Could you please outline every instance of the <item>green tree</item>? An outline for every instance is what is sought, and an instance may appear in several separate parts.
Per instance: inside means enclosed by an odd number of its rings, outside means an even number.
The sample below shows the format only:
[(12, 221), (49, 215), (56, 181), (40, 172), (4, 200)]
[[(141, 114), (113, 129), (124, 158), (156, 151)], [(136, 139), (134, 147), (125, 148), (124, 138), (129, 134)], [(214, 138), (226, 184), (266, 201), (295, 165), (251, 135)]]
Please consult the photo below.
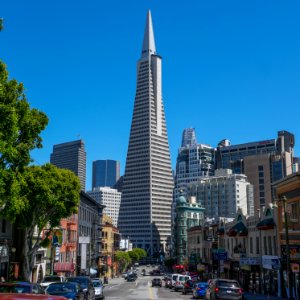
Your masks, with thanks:
[(42, 147), (42, 138), (39, 136), (48, 124), (48, 119), (46, 115), (36, 109), (31, 109), (24, 93), (23, 83), (19, 83), (15, 80), (9, 80), (5, 64), (0, 61), (0, 208), (8, 201), (12, 201), (16, 205), (15, 209), (18, 210), (22, 203), (19, 198), (18, 194), (19, 186), (19, 178), (25, 167), (29, 165), (32, 161), (30, 153), (33, 149)]
[(120, 273), (124, 272), (131, 263), (132, 262), (130, 257), (128, 253), (129, 252), (120, 251), (116, 251), (115, 254), (115, 260), (117, 261), (118, 265), (118, 269), (119, 273)]
[[(77, 212), (77, 208), (79, 203), (80, 185), (78, 177), (72, 172), (68, 170), (58, 168), (51, 164), (47, 164), (42, 166), (30, 166), (25, 168), (22, 174), (18, 177), (19, 187), (18, 193), (19, 195), (19, 200), (22, 205), (18, 205), (17, 211), (16, 206), (14, 202), (7, 202), (1, 214), (9, 219), (24, 231), (24, 241), (22, 248), (24, 260), (22, 266), (23, 275), (26, 280), (30, 280), (30, 275), (34, 265), (34, 258), (38, 249), (47, 243), (49, 235), (54, 228), (59, 225), (61, 219), (68, 217), (73, 213)], [(46, 227), (48, 234), (43, 240), (42, 233)]]
[(138, 261), (147, 256), (147, 253), (144, 249), (140, 248), (133, 248), (132, 251), (135, 252), (138, 257), (137, 261), (138, 259)]
[(0, 18), (0, 32), (3, 28), (3, 20), (4, 19)]

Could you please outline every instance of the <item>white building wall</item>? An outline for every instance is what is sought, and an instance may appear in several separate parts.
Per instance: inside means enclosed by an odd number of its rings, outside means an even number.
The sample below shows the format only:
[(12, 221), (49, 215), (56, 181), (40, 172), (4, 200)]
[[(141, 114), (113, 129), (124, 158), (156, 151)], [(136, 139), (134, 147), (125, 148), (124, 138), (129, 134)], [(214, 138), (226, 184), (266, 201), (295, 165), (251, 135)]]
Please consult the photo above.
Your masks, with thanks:
[(111, 187), (98, 187), (91, 190), (93, 191), (88, 191), (87, 194), (89, 195), (101, 204), (105, 205), (103, 212), (112, 218), (114, 227), (117, 227), (121, 198), (121, 194), (118, 190), (110, 188)]

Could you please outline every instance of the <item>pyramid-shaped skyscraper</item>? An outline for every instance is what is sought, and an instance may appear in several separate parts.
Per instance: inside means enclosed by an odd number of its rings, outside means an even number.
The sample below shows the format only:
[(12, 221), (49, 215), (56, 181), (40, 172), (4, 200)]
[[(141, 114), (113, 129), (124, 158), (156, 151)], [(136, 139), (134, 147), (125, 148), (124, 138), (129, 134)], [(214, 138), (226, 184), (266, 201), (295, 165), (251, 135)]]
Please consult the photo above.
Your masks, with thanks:
[(126, 162), (118, 226), (123, 237), (129, 237), (134, 247), (144, 248), (151, 256), (165, 251), (169, 243), (171, 234), (171, 212), (173, 188), (173, 180), (170, 156), (162, 94), (162, 58), (156, 52), (151, 14), (148, 10), (141, 58), (137, 62), (137, 86)]

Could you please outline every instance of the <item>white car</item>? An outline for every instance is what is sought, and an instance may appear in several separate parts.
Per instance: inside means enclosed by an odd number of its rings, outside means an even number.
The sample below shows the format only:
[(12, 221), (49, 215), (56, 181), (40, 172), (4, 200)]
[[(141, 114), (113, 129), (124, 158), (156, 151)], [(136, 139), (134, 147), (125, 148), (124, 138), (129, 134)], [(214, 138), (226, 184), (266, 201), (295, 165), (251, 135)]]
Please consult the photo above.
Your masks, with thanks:
[(63, 282), (65, 281), (65, 277), (64, 276), (52, 275), (47, 276), (49, 275), (45, 276), (40, 284), (44, 290), (45, 289), (52, 283), (57, 282)]
[(103, 292), (104, 286), (101, 280), (99, 279), (92, 279), (92, 281), (95, 291), (95, 299), (104, 299), (104, 295)]

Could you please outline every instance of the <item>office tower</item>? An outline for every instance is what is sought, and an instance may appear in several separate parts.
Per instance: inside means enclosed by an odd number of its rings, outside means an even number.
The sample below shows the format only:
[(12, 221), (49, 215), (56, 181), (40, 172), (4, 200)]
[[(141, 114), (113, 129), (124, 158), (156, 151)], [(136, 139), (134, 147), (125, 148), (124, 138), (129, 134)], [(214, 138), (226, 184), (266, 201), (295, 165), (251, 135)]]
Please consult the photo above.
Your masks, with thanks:
[(183, 130), (182, 141), (181, 147), (195, 146), (197, 144), (195, 130), (194, 128), (187, 128)]
[(176, 165), (175, 181), (174, 196), (174, 202), (181, 195), (186, 196), (186, 189), (188, 184), (192, 182), (196, 182), (200, 178), (214, 175), (215, 165), (215, 148), (208, 145), (202, 144), (197, 144), (196, 139), (195, 130), (188, 128), (183, 131), (182, 140), (182, 144), (181, 148), (179, 148)]
[(140, 247), (145, 249), (149, 255), (157, 254), (166, 249), (171, 233), (171, 210), (173, 187), (173, 181), (166, 125), (164, 109), (162, 98), (162, 74), (161, 70), (162, 58), (156, 52), (151, 15), (149, 10), (147, 17), (142, 53), (137, 65), (137, 86), (129, 141), (124, 178), (118, 226), (123, 237), (128, 236), (134, 247)]
[(232, 145), (227, 141), (226, 145), (223, 141), (217, 147), (217, 157), (216, 162), (217, 168), (230, 169), (236, 174), (245, 174), (250, 182), (254, 187), (254, 204), (255, 212), (262, 207), (271, 203), (274, 196), (272, 188), (272, 183), (285, 177), (293, 172), (294, 161), (293, 157), (294, 153), (294, 135), (286, 131), (279, 131), (276, 139), (265, 140), (236, 145)]
[(83, 140), (78, 140), (55, 145), (53, 147), (53, 152), (50, 157), (50, 163), (60, 168), (67, 169), (73, 171), (79, 178), (82, 190), (85, 191), (86, 177), (86, 153), (84, 148), (84, 144)]
[(93, 161), (92, 178), (92, 189), (96, 188), (97, 187), (113, 187), (116, 183), (118, 180), (120, 176), (120, 165), (119, 161), (111, 160), (95, 160), (97, 161)]
[(119, 211), (121, 198), (121, 193), (116, 190), (109, 187), (97, 187), (92, 190), (93, 191), (88, 191), (87, 194), (97, 201), (99, 203), (105, 206), (104, 211), (105, 214), (112, 218), (114, 227), (115, 226), (117, 226), (118, 222)]
[(249, 183), (246, 176), (242, 174), (232, 174), (232, 170), (228, 169), (219, 169), (215, 171), (215, 175), (210, 177), (201, 179), (196, 183), (192, 183), (189, 185), (188, 192), (189, 196), (196, 197), (198, 203), (202, 205), (205, 209), (205, 216), (209, 218), (213, 218), (217, 219), (221, 217), (230, 218), (235, 218), (238, 209), (241, 209), (244, 215), (253, 216), (254, 210), (253, 185)]

